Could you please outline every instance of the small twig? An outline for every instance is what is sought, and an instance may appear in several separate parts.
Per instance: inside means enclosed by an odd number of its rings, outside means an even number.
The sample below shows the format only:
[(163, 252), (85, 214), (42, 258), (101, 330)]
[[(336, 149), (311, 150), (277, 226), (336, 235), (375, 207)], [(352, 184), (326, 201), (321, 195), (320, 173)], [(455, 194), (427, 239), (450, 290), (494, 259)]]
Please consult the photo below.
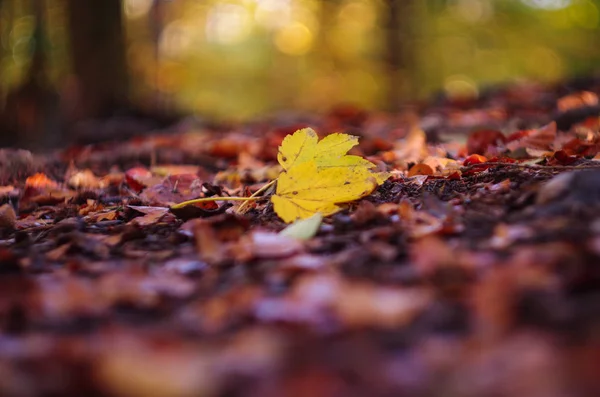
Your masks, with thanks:
[(549, 166), (529, 164), (515, 163), (493, 162), (488, 162), (486, 163), (474, 164), (469, 166), (461, 167), (460, 171), (463, 172), (475, 169), (486, 169), (490, 166), (500, 166), (518, 168), (532, 169), (537, 170), (568, 170), (587, 169), (600, 168), (600, 163), (597, 165), (590, 165), (590, 164), (575, 166)]
[[(263, 186), (258, 190), (252, 194), (249, 198), (256, 199), (258, 195), (262, 193), (268, 189), (276, 183), (277, 179), (271, 181)], [(242, 203), (238, 209), (237, 209), (236, 213), (240, 214), (244, 214), (249, 201), (245, 201), (247, 202)]]

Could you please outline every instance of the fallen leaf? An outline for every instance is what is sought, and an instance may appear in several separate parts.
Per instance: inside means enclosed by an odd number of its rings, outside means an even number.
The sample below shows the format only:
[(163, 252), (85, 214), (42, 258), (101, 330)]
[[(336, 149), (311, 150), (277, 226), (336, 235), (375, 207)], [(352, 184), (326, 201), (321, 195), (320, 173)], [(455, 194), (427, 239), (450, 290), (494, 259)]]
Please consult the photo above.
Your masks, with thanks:
[(345, 282), (340, 285), (338, 298), (331, 302), (332, 310), (347, 327), (362, 327), (376, 325), (383, 328), (392, 328), (401, 326), (411, 321), (430, 301), (430, 297), (427, 293), (417, 289), (405, 289), (374, 286), (370, 284), (357, 282)]
[(414, 163), (419, 161), (426, 157), (428, 153), (427, 149), (425, 132), (419, 128), (412, 128), (406, 138), (398, 142), (394, 151), (395, 158), (405, 163)]
[[(338, 167), (369, 169), (376, 167), (373, 163), (359, 156), (351, 155), (346, 154), (350, 149), (358, 144), (358, 137), (340, 133), (331, 134), (319, 141), (316, 132), (309, 128), (305, 128), (287, 136), (279, 147), (278, 160), (285, 171), (312, 160), (316, 165), (319, 170)], [(387, 178), (387, 176), (381, 175), (381, 177)]]
[(377, 182), (368, 170), (357, 168), (346, 168), (342, 167), (330, 168), (319, 171), (314, 161), (310, 161), (294, 167), (287, 172), (283, 172), (278, 179), (276, 194), (271, 197), (275, 211), (285, 222), (289, 223), (299, 219), (305, 219), (320, 211), (326, 217), (340, 210), (339, 203), (344, 203), (356, 200), (369, 194), (376, 188)]
[(58, 188), (58, 184), (54, 181), (48, 178), (45, 174), (41, 173), (37, 173), (27, 178), (25, 182), (25, 186), (29, 188), (33, 188), (38, 190), (49, 189), (53, 189)]
[(164, 179), (156, 185), (147, 188), (139, 195), (143, 200), (154, 206), (169, 206), (184, 201), (200, 197), (202, 193), (202, 181), (195, 175), (186, 174), (182, 175), (172, 175)]
[[(555, 121), (538, 129), (518, 132), (508, 137), (506, 147), (512, 151), (522, 148), (545, 150), (551, 149), (554, 142), (557, 136), (557, 126)], [(524, 135), (520, 136), (521, 132)]]
[(531, 228), (521, 225), (508, 225), (504, 223), (500, 223), (494, 228), (494, 233), (490, 240), (490, 246), (496, 249), (503, 249), (509, 247), (519, 240), (531, 238), (533, 235), (533, 231)]
[(554, 201), (558, 201), (565, 197), (568, 193), (569, 188), (573, 183), (574, 173), (571, 172), (559, 174), (543, 184), (538, 191), (536, 199), (536, 203), (542, 205), (547, 204)]
[(112, 221), (118, 218), (118, 211), (116, 210), (109, 210), (107, 211), (101, 212), (97, 212), (93, 214), (89, 215), (84, 218), (90, 222)]
[(429, 166), (435, 174), (440, 174), (446, 176), (455, 172), (460, 169), (459, 163), (455, 160), (443, 157), (437, 156), (428, 156), (420, 163)]
[(370, 172), (376, 165), (359, 156), (347, 155), (347, 151), (358, 143), (357, 137), (339, 133), (330, 135), (319, 142), (317, 135), (312, 129), (306, 128), (286, 137), (279, 149), (278, 160), (284, 169), (278, 179), (276, 194), (271, 197), (275, 212), (287, 223), (307, 218), (319, 212), (324, 216), (330, 215), (341, 209), (337, 204), (353, 201), (369, 194), (389, 177), (388, 173)]
[(210, 264), (217, 264), (221, 262), (225, 259), (226, 255), (225, 247), (222, 241), (218, 237), (215, 230), (214, 223), (201, 219), (195, 219), (192, 224), (192, 227), (195, 243), (199, 258), (203, 261)]
[(467, 150), (469, 154), (476, 154), (483, 155), (487, 153), (490, 146), (494, 147), (506, 143), (506, 138), (500, 131), (492, 130), (478, 130), (470, 134), (467, 141)]
[(361, 201), (356, 207), (350, 217), (353, 223), (359, 226), (366, 225), (380, 217), (376, 206), (372, 203), (368, 201)]
[(472, 154), (465, 159), (463, 163), (464, 166), (468, 166), (478, 164), (485, 163), (487, 160), (487, 158), (481, 155), (476, 154)]
[(77, 189), (83, 188), (84, 189), (97, 189), (103, 187), (103, 182), (97, 178), (91, 170), (85, 169), (86, 170), (77, 171), (68, 178), (67, 183), (70, 186)]
[(115, 348), (109, 353), (105, 350), (95, 363), (93, 373), (96, 381), (102, 384), (112, 394), (124, 397), (144, 396), (149, 397), (189, 397), (199, 395), (209, 396), (215, 394), (214, 390), (218, 384), (218, 379), (210, 372), (210, 356), (208, 351), (198, 355), (198, 349), (180, 344), (161, 346), (154, 345), (140, 338), (126, 337), (120, 336), (106, 342)]
[(49, 179), (44, 173), (38, 173), (31, 176), (26, 179), (24, 192), (20, 204), (20, 209), (27, 209), (30, 204), (33, 203), (40, 205), (51, 205), (63, 202), (67, 199), (73, 197), (74, 192), (64, 188), (64, 187), (53, 180)]
[(268, 259), (289, 257), (302, 251), (302, 243), (291, 237), (275, 233), (256, 231), (251, 234), (251, 240), (250, 250), (256, 258), (270, 258)]
[(429, 165), (425, 164), (417, 164), (410, 168), (410, 169), (408, 173), (408, 177), (411, 177), (419, 175), (433, 175), (433, 170)]
[(16, 214), (12, 205), (10, 204), (5, 204), (0, 207), (0, 229), (14, 229), (16, 225)]
[(557, 102), (557, 107), (559, 111), (564, 112), (575, 109), (587, 106), (593, 106), (598, 105), (598, 97), (595, 93), (587, 91), (581, 91), (560, 98)]
[(317, 232), (322, 221), (323, 217), (320, 213), (317, 213), (312, 216), (308, 218), (295, 221), (295, 222), (284, 229), (280, 233), (281, 235), (294, 238), (300, 240), (307, 240), (315, 236)]
[(148, 226), (157, 223), (169, 212), (169, 208), (163, 207), (141, 206), (133, 206), (131, 205), (127, 207), (141, 213), (145, 215), (141, 217), (134, 218), (130, 223), (136, 224), (140, 226)]
[(162, 178), (154, 175), (150, 171), (145, 168), (141, 167), (137, 167), (129, 169), (125, 173), (125, 179), (128, 185), (133, 189), (138, 192), (142, 191), (145, 188), (154, 184), (159, 183)]
[(166, 177), (171, 175), (175, 175), (190, 174), (194, 175), (198, 173), (200, 169), (200, 167), (196, 165), (162, 165), (156, 166), (150, 168), (151, 173), (158, 176)]
[(0, 197), (13, 196), (18, 196), (19, 194), (19, 189), (18, 189), (11, 185), (6, 185), (8, 186), (0, 186)]
[(279, 266), (283, 269), (296, 272), (301, 271), (316, 271), (321, 269), (328, 265), (327, 257), (309, 254), (299, 254), (282, 260)]
[(67, 243), (57, 247), (46, 253), (46, 259), (50, 260), (51, 261), (58, 261), (65, 257), (65, 256), (72, 245), (71, 243)]

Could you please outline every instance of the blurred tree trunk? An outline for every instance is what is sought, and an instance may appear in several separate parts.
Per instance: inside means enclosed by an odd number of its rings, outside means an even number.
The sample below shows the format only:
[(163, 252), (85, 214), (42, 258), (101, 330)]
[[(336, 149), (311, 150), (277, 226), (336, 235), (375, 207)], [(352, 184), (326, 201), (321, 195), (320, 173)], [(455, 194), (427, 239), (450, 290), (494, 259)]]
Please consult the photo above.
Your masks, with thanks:
[(414, 69), (415, 61), (414, 46), (413, 42), (414, 40), (412, 28), (413, 22), (416, 18), (414, 7), (414, 0), (387, 0), (388, 10), (387, 18), (385, 18), (386, 44), (386, 58), (388, 65), (388, 70), (389, 82), (387, 99), (389, 110), (393, 111), (398, 110), (402, 103), (411, 98), (412, 90), (412, 76)]
[[(0, 85), (0, 147), (2, 147), (10, 145), (12, 138), (8, 133), (8, 124), (6, 108), (6, 100), (2, 85)], [(8, 6), (4, 0), (0, 0), (0, 13), (4, 15), (8, 14)], [(5, 33), (5, 28), (2, 23), (2, 19), (0, 19), (0, 43), (4, 42), (3, 36)], [(0, 58), (4, 59), (5, 47), (0, 45)]]
[(56, 145), (60, 140), (60, 121), (58, 109), (59, 99), (48, 78), (46, 46), (47, 37), (45, 0), (34, 0), (28, 3), (35, 18), (35, 26), (31, 41), (33, 51), (28, 70), (22, 83), (7, 94), (4, 112), (4, 137), (11, 140), (2, 143), (8, 145), (16, 145), (20, 147), (32, 149), (43, 149)]
[(152, 106), (156, 113), (167, 113), (172, 110), (165, 94), (159, 89), (159, 70), (161, 65), (160, 40), (166, 21), (166, 15), (167, 13), (165, 0), (152, 0), (152, 4), (149, 13), (148, 26), (152, 40), (152, 43), (154, 55), (154, 61), (156, 66), (154, 80), (154, 88)]
[(73, 105), (69, 115), (71, 120), (77, 120), (104, 116), (110, 114), (113, 110), (126, 104), (128, 84), (122, 9), (121, 0), (67, 0), (69, 19), (69, 36), (71, 40), (71, 55), (75, 80), (76, 100), (72, 100)]

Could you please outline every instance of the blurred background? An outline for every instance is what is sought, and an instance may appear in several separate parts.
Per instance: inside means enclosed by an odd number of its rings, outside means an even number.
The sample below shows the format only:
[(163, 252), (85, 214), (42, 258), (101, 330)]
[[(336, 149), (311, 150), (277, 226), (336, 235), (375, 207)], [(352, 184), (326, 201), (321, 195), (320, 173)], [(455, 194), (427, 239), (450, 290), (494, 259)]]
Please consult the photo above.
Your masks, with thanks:
[(420, 100), (439, 93), (449, 96), (477, 96), (483, 87), (523, 79), (552, 82), (567, 78), (593, 74), (600, 59), (600, 0), (85, 0), (0, 0), (0, 144), (44, 148), (65, 140), (70, 127), (82, 121), (124, 116), (153, 120), (149, 125), (165, 124), (185, 114), (197, 114), (211, 120), (237, 122), (288, 109), (321, 113), (336, 105), (349, 103), (368, 109), (394, 110), (407, 101)]

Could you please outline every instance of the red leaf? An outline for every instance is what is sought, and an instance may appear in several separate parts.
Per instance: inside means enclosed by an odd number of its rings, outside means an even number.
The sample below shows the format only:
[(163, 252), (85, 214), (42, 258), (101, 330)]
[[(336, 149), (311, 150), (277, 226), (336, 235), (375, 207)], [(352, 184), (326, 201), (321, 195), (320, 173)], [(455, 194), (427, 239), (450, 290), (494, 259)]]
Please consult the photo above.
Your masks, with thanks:
[(560, 165), (569, 165), (575, 162), (578, 158), (575, 156), (571, 156), (567, 154), (564, 150), (560, 150), (560, 151), (555, 152), (553, 156), (550, 160), (549, 163), (551, 164), (555, 162)]
[(153, 176), (151, 172), (148, 169), (140, 167), (138, 167), (127, 170), (125, 174), (126, 181), (129, 186), (137, 192), (139, 192), (148, 186), (149, 182), (152, 180)]
[[(538, 129), (534, 130), (521, 131), (515, 134), (511, 134), (509, 137), (509, 142), (506, 146), (512, 151), (513, 151), (519, 148), (526, 148), (542, 150), (549, 150), (556, 139), (557, 133), (557, 129), (556, 122), (552, 122)], [(521, 133), (525, 133), (525, 135), (520, 136)]]
[(492, 130), (479, 130), (470, 134), (468, 138), (467, 145), (467, 149), (469, 154), (477, 154), (484, 155), (488, 150), (490, 146), (494, 147), (506, 142), (506, 138), (500, 131)]
[(465, 159), (463, 164), (464, 166), (468, 166), (487, 162), (487, 158), (483, 156), (477, 154), (473, 154), (471, 155)]

